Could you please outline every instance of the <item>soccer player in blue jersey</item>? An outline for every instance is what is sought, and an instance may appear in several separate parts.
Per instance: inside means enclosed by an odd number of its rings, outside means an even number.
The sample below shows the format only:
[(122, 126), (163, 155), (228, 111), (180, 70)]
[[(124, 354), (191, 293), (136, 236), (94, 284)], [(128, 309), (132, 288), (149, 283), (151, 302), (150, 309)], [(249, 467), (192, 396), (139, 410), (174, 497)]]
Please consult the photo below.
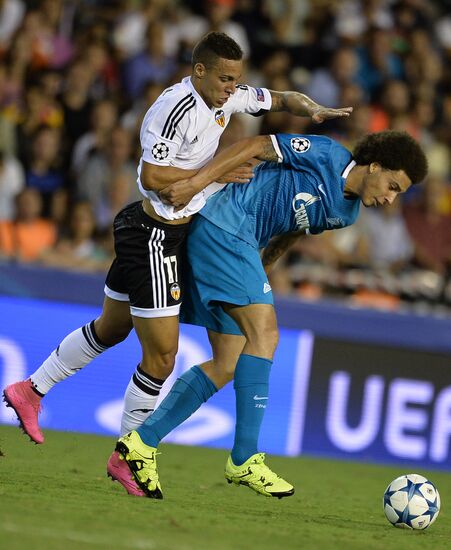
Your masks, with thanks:
[[(258, 451), (258, 437), (268, 398), (268, 384), (273, 357), (277, 344), (278, 332), (272, 292), (267, 277), (269, 268), (288, 246), (302, 234), (342, 228), (355, 222), (361, 204), (371, 207), (393, 202), (397, 196), (425, 177), (427, 170), (426, 158), (418, 143), (405, 132), (388, 131), (365, 136), (352, 153), (333, 140), (322, 136), (281, 135), (250, 138), (230, 147), (189, 180), (166, 189), (163, 193), (174, 205), (183, 206), (191, 195), (237, 164), (252, 157), (268, 161), (257, 167), (253, 181), (247, 185), (230, 184), (212, 197), (191, 224), (187, 247), (189, 266), (185, 281), (187, 285), (181, 318), (183, 322), (207, 327), (214, 359), (185, 371), (156, 410), (138, 429), (118, 439), (115, 452), (129, 467), (137, 483), (134, 494), (141, 489), (148, 497), (162, 498), (155, 457), (160, 440), (192, 414), (220, 388), (233, 378), (236, 397), (236, 424), (234, 445), (225, 467), (225, 477), (231, 483), (247, 485), (260, 494), (282, 498), (294, 494), (293, 486), (270, 470), (264, 462), (264, 454)], [(130, 480), (118, 480), (126, 487)], [(259, 248), (264, 248), (262, 260)]]

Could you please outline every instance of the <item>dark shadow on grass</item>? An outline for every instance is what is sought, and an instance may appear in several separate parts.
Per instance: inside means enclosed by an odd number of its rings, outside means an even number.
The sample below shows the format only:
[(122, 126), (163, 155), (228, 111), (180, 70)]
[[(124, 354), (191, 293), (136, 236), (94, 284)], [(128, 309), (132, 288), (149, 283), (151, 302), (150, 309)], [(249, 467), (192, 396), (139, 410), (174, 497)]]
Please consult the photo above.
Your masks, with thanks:
[[(348, 517), (345, 524), (343, 522), (343, 518), (338, 516), (330, 515), (323, 515), (316, 518), (310, 519), (306, 519), (306, 522), (333, 525), (340, 528), (348, 528), (349, 526), (354, 524), (360, 528), (363, 526), (376, 528), (380, 531), (384, 530), (384, 532), (388, 529), (395, 529), (397, 532), (402, 530), (386, 524), (366, 521), (354, 520)], [(411, 536), (425, 536), (427, 530), (411, 530), (405, 529), (404, 532), (411, 533)]]
[(380, 523), (358, 520), (354, 520), (350, 518), (347, 518), (346, 523), (343, 523), (343, 517), (331, 515), (323, 515), (311, 519), (307, 518), (306, 520), (307, 522), (323, 524), (334, 525), (338, 527), (347, 529), (350, 525), (354, 524), (359, 526), (376, 527), (382, 529), (386, 529), (386, 526)]

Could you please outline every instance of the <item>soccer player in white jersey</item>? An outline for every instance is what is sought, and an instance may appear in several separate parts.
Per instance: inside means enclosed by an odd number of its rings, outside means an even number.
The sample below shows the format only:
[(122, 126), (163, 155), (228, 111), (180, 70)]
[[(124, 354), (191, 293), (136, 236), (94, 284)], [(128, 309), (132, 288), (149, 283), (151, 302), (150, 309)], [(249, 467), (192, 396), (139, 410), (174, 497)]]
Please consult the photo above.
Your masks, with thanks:
[[(142, 348), (142, 358), (127, 387), (120, 434), (128, 432), (141, 424), (153, 410), (163, 383), (173, 369), (178, 342), (179, 326), (178, 314), (183, 296), (183, 283), (181, 279), (181, 253), (191, 217), (203, 207), (208, 197), (221, 186), (215, 183), (200, 192), (181, 210), (165, 204), (158, 193), (175, 182), (192, 176), (214, 156), (219, 140), (233, 113), (243, 112), (258, 116), (270, 111), (286, 111), (299, 116), (309, 116), (315, 122), (349, 115), (353, 108), (330, 109), (317, 104), (299, 92), (278, 92), (238, 85), (242, 69), (242, 50), (232, 39), (223, 33), (213, 32), (203, 37), (193, 50), (191, 76), (165, 90), (145, 115), (140, 134), (142, 153), (138, 169), (138, 184), (144, 199), (125, 208), (115, 217), (114, 228), (116, 257), (107, 276), (103, 309), (100, 317), (68, 335), (28, 380), (12, 384), (4, 390), (4, 399), (16, 412), (23, 429), (35, 443), (44, 443), (44, 437), (37, 422), (42, 397), (56, 384), (75, 373), (108, 348), (124, 340), (134, 327)], [(226, 175), (222, 182), (247, 182), (252, 174), (247, 167)]]

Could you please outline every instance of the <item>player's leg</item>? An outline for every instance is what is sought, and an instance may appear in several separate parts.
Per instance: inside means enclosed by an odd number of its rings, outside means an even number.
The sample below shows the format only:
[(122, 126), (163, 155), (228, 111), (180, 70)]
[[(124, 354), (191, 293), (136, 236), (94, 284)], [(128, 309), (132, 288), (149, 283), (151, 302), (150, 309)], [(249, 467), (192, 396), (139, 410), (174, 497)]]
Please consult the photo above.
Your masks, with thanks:
[(292, 486), (269, 469), (264, 463), (264, 453), (258, 453), (258, 440), (261, 426), (268, 401), (269, 379), (273, 356), (277, 345), (278, 335), (276, 316), (272, 304), (251, 304), (246, 306), (225, 306), (226, 310), (239, 326), (246, 338), (246, 343), (237, 363), (234, 376), (234, 386), (236, 397), (236, 425), (233, 449), (226, 465), (225, 476), (228, 481), (245, 485), (266, 496), (275, 496), (280, 498), (291, 495), (295, 492)]
[[(126, 393), (126, 401), (128, 405), (124, 410), (122, 421), (122, 430), (127, 424), (135, 426), (140, 417), (147, 421), (155, 406), (163, 382), (172, 373), (178, 344), (178, 334), (179, 330), (178, 315), (166, 317), (142, 318), (133, 316), (134, 327), (142, 348), (142, 357), (138, 370), (133, 376)], [(136, 431), (131, 430), (120, 438), (107, 464), (107, 472), (110, 477), (120, 482), (129, 493), (138, 496), (146, 496), (157, 499), (163, 498), (156, 465), (156, 448), (143, 444)], [(134, 400), (138, 404), (144, 404), (143, 408), (130, 409), (130, 403)], [(138, 488), (133, 482), (131, 474), (138, 483)], [(142, 392), (141, 398), (137, 392)], [(157, 383), (159, 388), (154, 388)]]
[(132, 327), (128, 301), (119, 301), (106, 296), (100, 317), (68, 334), (50, 355), (30, 377), (29, 379), (12, 384), (4, 389), (4, 401), (15, 410), (23, 430), (36, 443), (44, 443), (44, 437), (39, 427), (38, 417), (41, 407), (41, 400), (56, 384), (73, 375), (110, 347), (124, 340), (128, 335)]
[(116, 250), (130, 299), (130, 308), (134, 324), (142, 349), (142, 358), (131, 378), (126, 390), (120, 432), (123, 435), (138, 427), (154, 410), (162, 385), (173, 369), (178, 342), (178, 316), (182, 299), (181, 275), (184, 243), (189, 224), (175, 225), (164, 224), (150, 218), (144, 211), (140, 203), (129, 208), (116, 233)]
[(121, 435), (128, 433), (141, 425), (154, 411), (163, 383), (173, 370), (178, 346), (179, 321), (177, 316), (149, 318), (142, 318), (133, 316), (134, 327), (141, 345), (142, 353), (142, 358), (127, 387), (124, 399), (124, 409), (121, 422)]
[(213, 383), (219, 390), (228, 383), (233, 380), (236, 364), (241, 354), (246, 343), (244, 335), (220, 333), (212, 330), (208, 330), (208, 336), (214, 358), (199, 365), (203, 372)]
[(115, 300), (105, 296), (102, 312), (97, 319), (74, 331), (67, 336), (44, 362), (30, 377), (33, 386), (41, 395), (45, 395), (54, 385), (74, 374), (107, 349), (123, 341), (131, 331), (132, 325), (128, 302)]
[(194, 366), (185, 372), (178, 378), (165, 398), (153, 414), (136, 430), (144, 444), (155, 448), (164, 437), (188, 418), (206, 401), (233, 378), (234, 367), (243, 348), (244, 342), (243, 336), (220, 334), (209, 330), (209, 337), (212, 345), (213, 359), (199, 365)]
[(160, 223), (145, 214), (141, 205), (134, 205), (129, 210), (119, 226), (116, 242), (116, 250), (128, 288), (131, 312), (135, 329), (141, 344), (142, 358), (127, 388), (125, 399), (125, 407), (121, 425), (121, 433), (126, 435), (119, 440), (115, 451), (108, 462), (107, 473), (122, 484), (131, 494), (137, 494), (130, 486), (130, 469), (135, 477), (147, 481), (144, 485), (147, 496), (154, 498), (163, 498), (156, 469), (155, 452), (149, 447), (141, 447), (142, 443), (133, 429), (140, 425), (153, 411), (162, 385), (173, 369), (178, 344), (179, 312), (182, 298), (181, 271), (184, 241), (188, 230), (188, 224), (176, 225)]
[[(152, 498), (162, 498), (156, 462), (157, 446), (164, 437), (188, 418), (217, 391), (233, 378), (234, 366), (245, 344), (243, 336), (224, 334), (208, 331), (214, 359), (193, 367), (181, 375), (174, 384), (168, 394), (155, 411), (140, 427), (120, 438), (116, 446), (116, 451), (111, 455), (108, 466), (108, 473), (121, 483), (129, 493), (138, 496), (144, 491), (145, 495)], [(118, 453), (128, 466), (128, 472), (118, 460)], [(137, 484), (130, 481), (131, 471)]]
[[(227, 479), (238, 483), (242, 480), (255, 490), (269, 496), (276, 493), (284, 496), (292, 493), (292, 487), (282, 480), (275, 482), (276, 477), (263, 463), (263, 455), (256, 452), (259, 432), (268, 395), (267, 389), (273, 354), (277, 344), (278, 332), (273, 306), (273, 296), (256, 246), (234, 236), (211, 223), (199, 215), (193, 222), (187, 244), (188, 259), (191, 271), (191, 284), (202, 307), (198, 313), (197, 302), (187, 322), (201, 325), (205, 324), (204, 311), (210, 312), (209, 329), (216, 323), (223, 327), (228, 324), (224, 315), (233, 323), (238, 333), (246, 335), (246, 346), (240, 356), (235, 370), (234, 381), (237, 403), (237, 430), (233, 452), (236, 464), (230, 459), (227, 464), (226, 475)], [(250, 471), (248, 461), (252, 462), (252, 478), (243, 478), (243, 471)], [(270, 492), (260, 478), (272, 478)], [(220, 307), (223, 317), (217, 310), (219, 304), (231, 304), (226, 307), (228, 315)]]
[(239, 307), (226, 306), (227, 311), (240, 327), (246, 338), (246, 343), (238, 360), (234, 376), (234, 385), (236, 396), (236, 427), (234, 444), (231, 455), (233, 462), (237, 465), (241, 465), (251, 456), (257, 453), (258, 437), (266, 408), (269, 389), (269, 379), (273, 356), (278, 340), (277, 322), (273, 306), (269, 304), (252, 304), (247, 306)]

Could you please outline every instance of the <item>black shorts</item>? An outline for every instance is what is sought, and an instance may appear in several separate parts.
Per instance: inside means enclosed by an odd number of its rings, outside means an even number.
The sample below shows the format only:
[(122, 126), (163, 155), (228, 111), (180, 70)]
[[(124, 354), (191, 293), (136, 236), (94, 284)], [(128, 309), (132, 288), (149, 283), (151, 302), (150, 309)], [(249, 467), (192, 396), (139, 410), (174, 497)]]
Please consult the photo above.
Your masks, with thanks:
[(105, 294), (114, 300), (129, 301), (132, 315), (149, 318), (178, 315), (182, 299), (183, 287), (181, 279), (182, 263), (185, 254), (184, 244), (189, 228), (189, 223), (178, 225), (166, 224), (152, 219), (143, 211), (142, 202), (135, 202), (124, 208), (115, 218), (113, 227), (116, 257), (111, 266), (106, 278)]

